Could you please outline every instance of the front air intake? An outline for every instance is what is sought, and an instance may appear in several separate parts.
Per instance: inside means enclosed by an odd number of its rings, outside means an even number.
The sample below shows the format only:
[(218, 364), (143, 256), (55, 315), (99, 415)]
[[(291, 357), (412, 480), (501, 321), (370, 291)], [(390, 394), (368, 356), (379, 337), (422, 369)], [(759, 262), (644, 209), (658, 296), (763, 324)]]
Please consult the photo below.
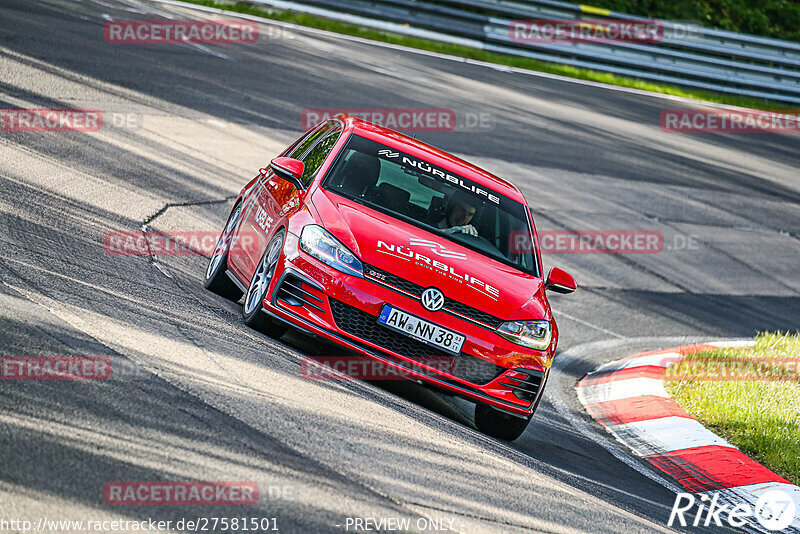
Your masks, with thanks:
[(543, 371), (521, 368), (517, 368), (513, 370), (517, 373), (526, 374), (527, 378), (521, 379), (505, 376), (500, 384), (511, 388), (514, 395), (521, 400), (531, 403), (535, 401), (539, 394), (542, 387), (545, 375)]
[(303, 307), (325, 313), (325, 310), (321, 307), (323, 300), (304, 287), (304, 282), (298, 277), (291, 273), (288, 273), (281, 282), (276, 292), (276, 300), (292, 307)]

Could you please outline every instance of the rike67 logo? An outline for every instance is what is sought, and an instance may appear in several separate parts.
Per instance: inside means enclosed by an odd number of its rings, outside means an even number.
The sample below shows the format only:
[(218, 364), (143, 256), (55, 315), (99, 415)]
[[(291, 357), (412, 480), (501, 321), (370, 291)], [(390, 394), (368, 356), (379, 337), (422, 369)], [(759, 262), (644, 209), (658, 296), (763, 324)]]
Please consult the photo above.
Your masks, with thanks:
[(744, 527), (748, 525), (758, 528), (759, 526), (769, 531), (779, 532), (791, 527), (797, 515), (797, 504), (791, 494), (779, 489), (767, 489), (758, 499), (754, 505), (748, 502), (732, 502), (731, 496), (719, 491), (700, 494), (678, 493), (668, 521), (669, 528), (676, 523), (683, 527), (718, 526)]

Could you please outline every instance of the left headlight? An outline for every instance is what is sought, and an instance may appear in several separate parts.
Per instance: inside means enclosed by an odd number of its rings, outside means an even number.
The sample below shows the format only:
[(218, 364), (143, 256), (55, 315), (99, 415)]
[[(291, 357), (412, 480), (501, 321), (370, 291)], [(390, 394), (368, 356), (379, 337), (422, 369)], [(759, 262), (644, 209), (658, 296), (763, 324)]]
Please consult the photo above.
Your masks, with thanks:
[(363, 278), (363, 266), (361, 261), (344, 245), (323, 228), (317, 225), (307, 225), (302, 229), (299, 246), (301, 250), (337, 270), (347, 274)]
[(538, 350), (546, 350), (550, 344), (552, 333), (549, 321), (543, 320), (531, 320), (527, 321), (512, 321), (503, 323), (497, 330), (498, 334), (513, 343)]

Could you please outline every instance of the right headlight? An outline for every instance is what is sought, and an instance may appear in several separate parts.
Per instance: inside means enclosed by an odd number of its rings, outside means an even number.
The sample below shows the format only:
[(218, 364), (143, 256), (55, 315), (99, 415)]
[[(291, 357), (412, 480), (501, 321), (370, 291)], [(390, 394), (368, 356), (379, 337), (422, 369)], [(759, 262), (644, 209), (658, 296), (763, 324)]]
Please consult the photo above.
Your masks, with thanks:
[(511, 321), (503, 323), (496, 331), (499, 335), (512, 342), (519, 345), (538, 350), (546, 350), (549, 346), (551, 340), (552, 332), (550, 322), (545, 320), (531, 320), (527, 321)]
[(323, 228), (317, 225), (307, 225), (302, 230), (299, 245), (300, 249), (317, 259), (339, 271), (354, 276), (363, 277), (363, 266), (361, 261), (344, 245)]

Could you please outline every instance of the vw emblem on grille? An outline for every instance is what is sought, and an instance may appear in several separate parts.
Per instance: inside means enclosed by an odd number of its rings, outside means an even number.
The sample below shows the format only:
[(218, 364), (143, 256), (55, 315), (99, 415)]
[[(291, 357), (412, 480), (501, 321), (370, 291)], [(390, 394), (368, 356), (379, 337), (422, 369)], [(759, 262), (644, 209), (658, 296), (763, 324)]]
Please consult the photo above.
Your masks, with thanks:
[(445, 301), (444, 296), (440, 290), (436, 288), (428, 288), (421, 294), (421, 302), (424, 308), (432, 312), (439, 311), (444, 305)]

